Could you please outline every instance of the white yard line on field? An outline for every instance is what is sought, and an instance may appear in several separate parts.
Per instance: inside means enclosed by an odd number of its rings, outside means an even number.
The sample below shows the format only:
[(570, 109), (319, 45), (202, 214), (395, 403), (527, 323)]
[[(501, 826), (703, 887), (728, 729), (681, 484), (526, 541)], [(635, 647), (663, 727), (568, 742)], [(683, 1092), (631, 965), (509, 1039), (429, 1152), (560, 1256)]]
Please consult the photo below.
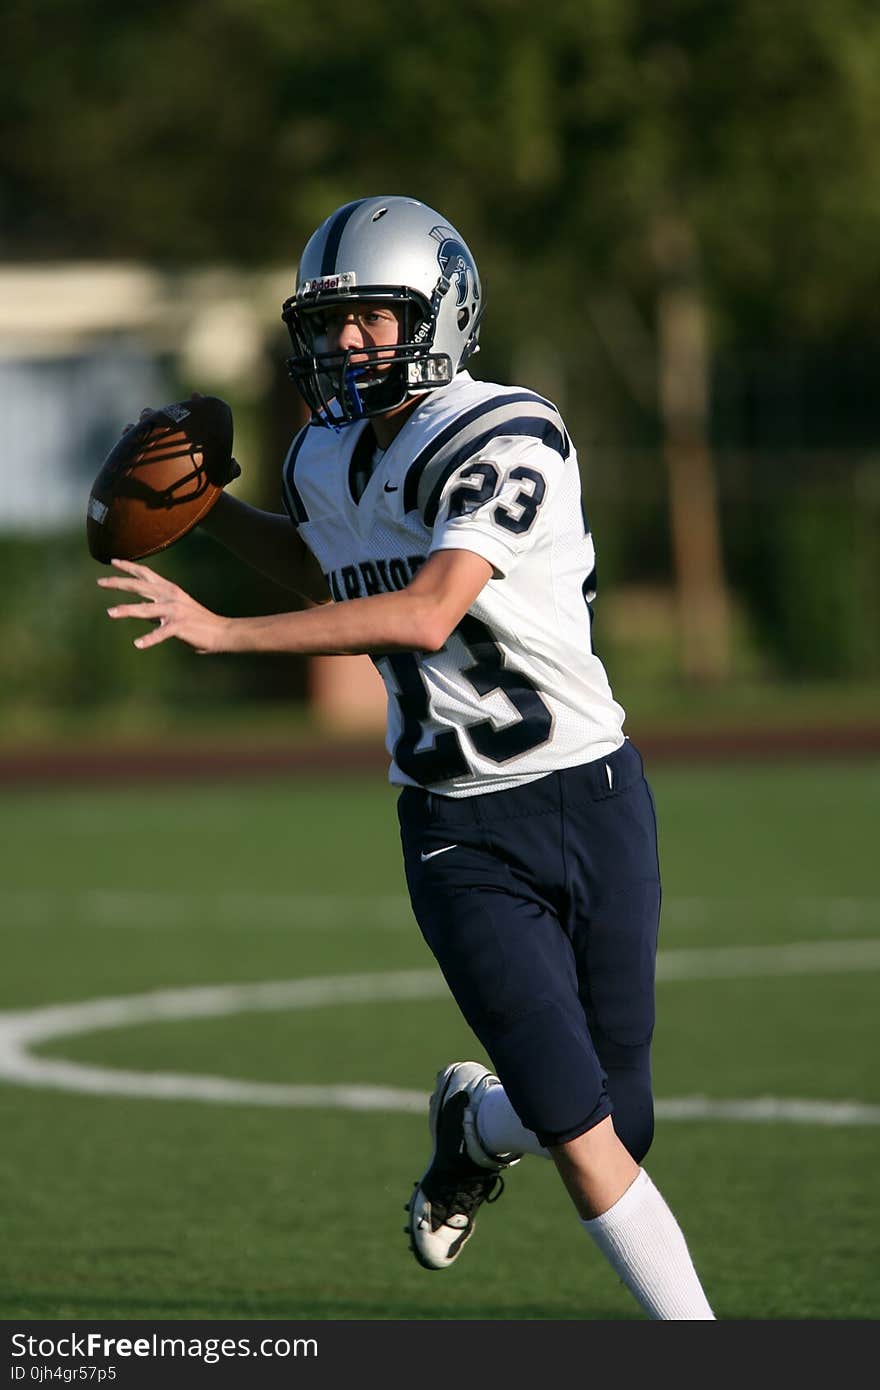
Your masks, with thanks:
[[(183, 925), (252, 931), (260, 929), (315, 930), (379, 928), (397, 930), (416, 930), (408, 898), (403, 894), (372, 895), (201, 890), (142, 890), (91, 888), (72, 891), (0, 888), (0, 925), (5, 929), (80, 926), (178, 931)], [(758, 905), (762, 913), (772, 912), (778, 920), (837, 931), (872, 927), (880, 933), (880, 898), (870, 896), (779, 899), (770, 909), (764, 900)], [(749, 919), (757, 907), (753, 899), (666, 896), (663, 905), (663, 923), (672, 930), (695, 930)]]
[(657, 981), (784, 976), (834, 973), (880, 969), (880, 939), (857, 938), (852, 940), (810, 941), (764, 946), (723, 947), (659, 951), (657, 962)]
[[(447, 997), (446, 985), (435, 969), (174, 989), (0, 1013), (0, 1079), (17, 1084), (95, 1094), (271, 1106), (396, 1111), (424, 1114), (427, 1096), (419, 1092), (358, 1084), (315, 1086), (287, 1085), (183, 1074), (140, 1073), (33, 1056), (29, 1048), (53, 1039), (153, 1022), (225, 1016), (244, 1012), (336, 1006), (347, 1003), (379, 1003)], [(880, 967), (880, 942), (803, 943), (795, 947), (717, 952), (668, 952), (660, 960), (667, 978), (692, 979), (744, 973), (757, 976), (762, 956), (770, 974)], [(880, 1125), (880, 1107), (852, 1101), (821, 1101), (764, 1097), (740, 1101), (692, 1097), (657, 1102), (658, 1118), (790, 1122), (824, 1125)], [(723, 968), (706, 969), (712, 955), (724, 956)]]
[(0, 890), (0, 921), (6, 928), (65, 927), (72, 922), (81, 927), (163, 930), (179, 931), (182, 926), (241, 929), (250, 933), (258, 929), (323, 930), (349, 927), (358, 930), (368, 929), (416, 930), (408, 898), (402, 894), (367, 896), (323, 894), (90, 889), (67, 893), (50, 890)]

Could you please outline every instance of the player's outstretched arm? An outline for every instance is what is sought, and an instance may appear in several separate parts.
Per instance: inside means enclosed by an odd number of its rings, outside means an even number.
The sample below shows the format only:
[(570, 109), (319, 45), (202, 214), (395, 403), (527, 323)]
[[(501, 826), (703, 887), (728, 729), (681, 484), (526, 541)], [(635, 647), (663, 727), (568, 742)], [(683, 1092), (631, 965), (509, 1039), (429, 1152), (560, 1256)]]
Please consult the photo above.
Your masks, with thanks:
[(134, 641), (140, 649), (151, 648), (174, 636), (202, 653), (281, 652), (304, 654), (377, 654), (402, 650), (438, 651), (491, 577), (493, 567), (479, 555), (463, 550), (444, 550), (430, 557), (406, 589), (300, 611), (250, 618), (226, 618), (203, 607), (185, 591), (144, 564), (115, 559), (111, 562), (120, 573), (97, 581), (99, 587), (132, 594), (140, 601), (114, 605), (107, 610), (111, 619), (136, 618), (154, 622), (157, 626)]

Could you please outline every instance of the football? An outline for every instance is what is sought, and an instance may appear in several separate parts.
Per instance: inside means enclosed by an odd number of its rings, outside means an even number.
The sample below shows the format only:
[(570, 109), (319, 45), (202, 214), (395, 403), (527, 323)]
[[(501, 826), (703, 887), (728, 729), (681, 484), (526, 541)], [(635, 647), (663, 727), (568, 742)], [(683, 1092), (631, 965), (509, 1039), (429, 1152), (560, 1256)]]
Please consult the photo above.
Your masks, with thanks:
[(233, 425), (231, 407), (218, 397), (199, 396), (152, 411), (123, 434), (102, 464), (89, 495), (86, 521), (88, 547), (93, 558), (107, 564), (114, 558), (137, 560), (165, 549), (186, 535), (213, 508), (225, 484), (241, 473), (232, 456)]

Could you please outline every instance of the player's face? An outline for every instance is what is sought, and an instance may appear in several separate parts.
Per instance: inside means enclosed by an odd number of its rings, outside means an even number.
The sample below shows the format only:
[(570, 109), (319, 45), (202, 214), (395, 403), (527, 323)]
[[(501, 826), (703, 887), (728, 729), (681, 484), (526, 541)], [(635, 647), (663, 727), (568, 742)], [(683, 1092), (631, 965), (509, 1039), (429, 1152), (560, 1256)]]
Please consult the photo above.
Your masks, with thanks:
[(362, 349), (372, 349), (395, 346), (400, 340), (400, 321), (395, 306), (365, 301), (355, 301), (349, 304), (330, 306), (322, 312), (321, 321), (323, 343), (322, 350), (329, 352), (352, 351), (351, 361), (353, 365), (364, 360), (359, 354)]
[[(404, 340), (405, 309), (392, 302), (354, 300), (310, 311), (314, 349), (316, 353), (350, 353), (349, 364), (354, 369), (363, 364), (357, 376), (357, 388), (362, 394), (378, 386), (393, 363), (393, 348)], [(387, 411), (373, 415), (374, 430), (385, 448), (418, 402), (414, 399), (406, 399)], [(386, 365), (383, 358), (391, 359)]]

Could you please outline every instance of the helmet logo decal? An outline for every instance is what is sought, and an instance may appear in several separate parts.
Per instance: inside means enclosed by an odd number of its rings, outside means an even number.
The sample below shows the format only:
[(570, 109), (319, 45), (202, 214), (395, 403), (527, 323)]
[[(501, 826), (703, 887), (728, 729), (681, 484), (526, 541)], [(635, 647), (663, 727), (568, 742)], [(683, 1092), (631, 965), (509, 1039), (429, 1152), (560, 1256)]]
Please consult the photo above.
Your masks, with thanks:
[(464, 305), (467, 299), (470, 264), (468, 255), (464, 246), (452, 229), (438, 225), (431, 230), (430, 235), (438, 244), (437, 258), (443, 278), (450, 287), (454, 280), (456, 291), (456, 302), (458, 306)]
[(298, 299), (321, 293), (350, 289), (356, 286), (357, 280), (356, 274), (353, 270), (306, 280), (301, 286), (297, 295)]

